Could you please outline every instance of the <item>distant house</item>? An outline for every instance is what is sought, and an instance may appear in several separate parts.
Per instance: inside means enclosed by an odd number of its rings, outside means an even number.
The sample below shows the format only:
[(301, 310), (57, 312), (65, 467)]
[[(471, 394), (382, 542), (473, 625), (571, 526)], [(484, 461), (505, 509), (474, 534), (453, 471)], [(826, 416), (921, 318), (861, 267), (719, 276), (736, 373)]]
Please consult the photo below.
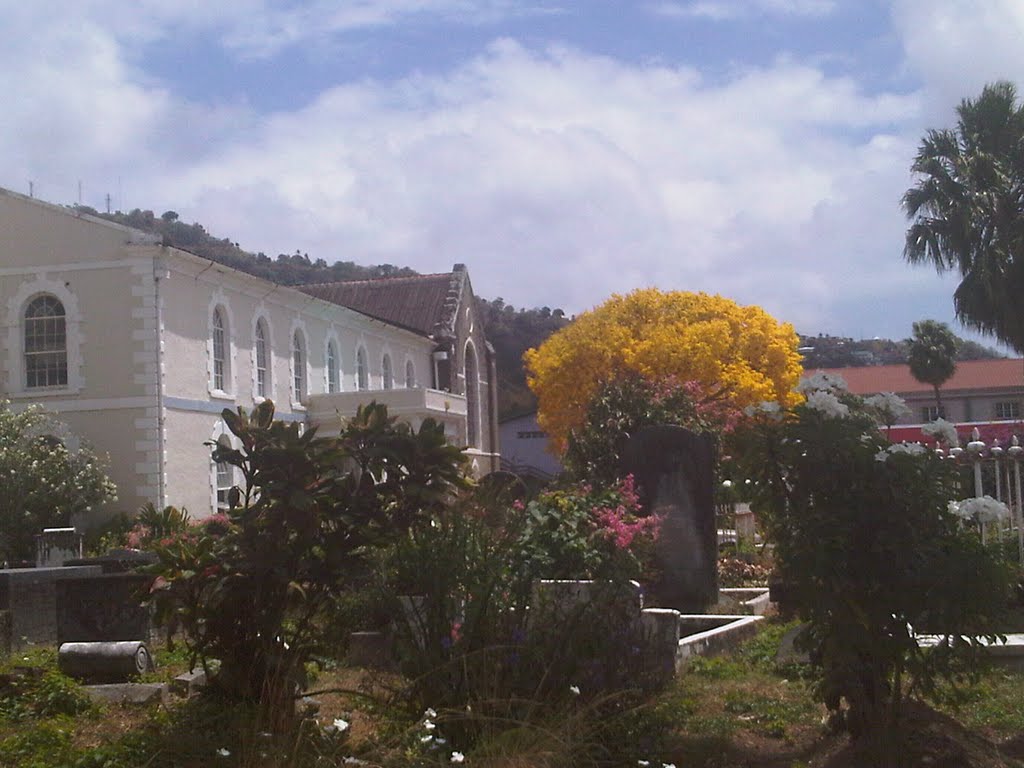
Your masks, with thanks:
[(235, 478), (230, 467), (213, 465), (206, 441), (233, 443), (220, 412), (273, 399), (279, 419), (318, 426), (325, 435), (339, 430), (341, 418), (354, 414), (358, 405), (374, 399), (416, 426), (429, 416), (442, 422), (451, 442), (466, 447), (475, 473), (484, 474), (499, 468), (495, 357), (485, 338), (466, 268), (457, 264), (451, 273), (297, 288), (279, 285), (161, 243), (156, 236), (0, 189), (0, 311), (5, 321), (0, 337), (0, 395), (18, 407), (37, 402), (56, 413), (67, 428), (110, 457), (110, 474), (118, 489), (117, 509), (132, 512), (145, 502), (183, 506), (198, 518), (222, 508)]
[(500, 424), (500, 438), (502, 449), (501, 468), (520, 475), (535, 477), (546, 480), (558, 475), (562, 470), (562, 465), (556, 457), (547, 451), (548, 437), (538, 424), (536, 411), (502, 420)]
[(853, 394), (865, 396), (882, 392), (894, 392), (905, 400), (911, 412), (892, 431), (891, 438), (899, 440), (921, 438), (920, 426), (941, 416), (958, 426), (961, 434), (967, 434), (977, 426), (984, 439), (1006, 439), (1016, 433), (1024, 441), (1024, 359), (1016, 358), (995, 359), (958, 362), (954, 375), (940, 387), (943, 413), (939, 413), (932, 386), (918, 381), (912, 376), (908, 364), (822, 369), (827, 374), (841, 376)]

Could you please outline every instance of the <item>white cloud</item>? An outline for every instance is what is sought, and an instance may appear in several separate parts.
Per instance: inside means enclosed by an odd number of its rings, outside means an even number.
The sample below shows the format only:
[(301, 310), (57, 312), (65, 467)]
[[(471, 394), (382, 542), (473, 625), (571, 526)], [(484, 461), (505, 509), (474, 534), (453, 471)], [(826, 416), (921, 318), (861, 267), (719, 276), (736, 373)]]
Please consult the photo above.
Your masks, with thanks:
[(648, 6), (653, 13), (670, 18), (697, 18), (715, 21), (728, 21), (766, 15), (825, 16), (836, 9), (836, 0), (689, 0), (685, 2), (678, 0), (666, 0), (662, 2), (652, 3)]
[(1024, 90), (1024, 58), (1021, 54), (1021, 45), (1024, 40), (1024, 4), (1017, 0), (987, 0), (981, 3), (971, 0), (896, 0), (893, 6), (892, 19), (905, 53), (907, 70), (924, 83), (930, 106), (926, 118), (951, 120), (953, 109), (963, 97), (976, 97), (986, 83), (1001, 79), (1012, 80)]
[[(627, 63), (567, 47), (535, 48), (504, 39), (448, 73), (336, 85), (300, 109), (259, 116), (244, 105), (205, 106), (187, 103), (147, 76), (137, 39), (157, 40), (200, 29), (254, 52), (302, 38), (315, 20), (306, 13), (291, 27), (257, 0), (184, 4), (194, 15), (148, 0), (152, 24), (130, 4), (110, 27), (92, 21), (115, 6), (98, 0), (61, 27), (42, 23), (50, 9), (24, 3), (0, 30), (0, 83), (6, 99), (0, 118), (0, 184), (24, 191), (26, 179), (37, 179), (37, 193), (56, 202), (72, 202), (77, 178), (86, 180), (87, 203), (99, 206), (102, 191), (124, 190), (115, 205), (174, 210), (247, 247), (273, 254), (301, 249), (314, 257), (400, 264), (432, 272), (466, 261), (479, 293), (518, 305), (550, 305), (578, 312), (614, 293), (645, 285), (716, 292), (765, 307), (803, 330), (905, 336), (912, 320), (929, 315), (948, 321), (950, 289), (927, 270), (910, 270), (900, 259), (905, 223), (898, 207), (926, 105), (920, 95), (870, 91), (851, 78), (828, 76), (818, 67), (783, 58), (764, 68), (735, 68), (728, 79), (710, 82), (694, 68)], [(473, 12), (505, 5), (439, 0), (404, 0), (387, 4), (394, 12)], [(381, 3), (365, 2), (362, 20), (337, 15), (324, 24), (387, 23)], [(245, 30), (222, 9), (256, 19)]]

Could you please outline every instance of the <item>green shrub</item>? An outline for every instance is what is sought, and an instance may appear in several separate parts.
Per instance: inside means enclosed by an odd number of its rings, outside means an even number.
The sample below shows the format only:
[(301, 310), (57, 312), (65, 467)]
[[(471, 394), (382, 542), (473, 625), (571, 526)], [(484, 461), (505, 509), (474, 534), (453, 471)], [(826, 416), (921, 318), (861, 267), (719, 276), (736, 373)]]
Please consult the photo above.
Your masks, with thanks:
[[(897, 724), (903, 696), (933, 692), (936, 679), (969, 674), (979, 658), (981, 640), (994, 641), (1000, 615), (1007, 607), (1009, 573), (995, 548), (988, 548), (947, 509), (948, 500), (956, 497), (956, 468), (922, 446), (889, 445), (862, 401), (846, 392), (836, 382), (818, 378), (808, 387), (807, 402), (786, 413), (765, 405), (755, 426), (739, 436), (737, 451), (746, 447), (746, 468), (756, 481), (754, 494), (759, 513), (766, 520), (778, 573), (792, 593), (799, 616), (810, 624), (804, 642), (821, 671), (818, 696), (835, 713), (845, 709), (845, 722), (855, 736), (883, 732)], [(947, 634), (950, 641), (930, 651), (919, 648), (915, 633), (923, 631)]]
[(298, 425), (274, 421), (274, 405), (266, 400), (251, 413), (223, 411), (224, 420), (241, 445), (241, 450), (214, 443), (213, 461), (233, 465), (245, 481), (229, 493), (231, 508), (225, 519), (216, 519), (155, 546), (160, 560), (153, 595), (161, 620), (178, 622), (190, 651), (206, 666), (211, 657), (222, 662), (213, 682), (229, 699), (259, 700), (272, 728), (291, 725), (295, 689), (301, 685), (306, 663), (317, 653), (318, 626), (345, 584), (366, 570), (368, 556), (421, 517), (430, 515), (446, 503), (453, 490), (463, 484), (463, 454), (446, 442), (442, 427), (428, 418), (417, 432), (388, 415), (385, 407), (373, 403), (360, 409), (338, 438), (317, 438), (315, 428), (300, 434)]

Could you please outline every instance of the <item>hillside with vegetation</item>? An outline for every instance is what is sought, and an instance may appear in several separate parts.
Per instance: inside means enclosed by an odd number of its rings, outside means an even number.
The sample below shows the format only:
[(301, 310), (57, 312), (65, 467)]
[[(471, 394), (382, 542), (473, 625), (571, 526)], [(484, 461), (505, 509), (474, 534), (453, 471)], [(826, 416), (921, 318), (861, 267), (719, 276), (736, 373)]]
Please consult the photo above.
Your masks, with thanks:
[[(215, 237), (199, 223), (185, 224), (174, 210), (156, 216), (152, 210), (133, 209), (129, 212), (102, 213), (88, 206), (75, 206), (74, 210), (160, 236), (166, 244), (279, 284), (288, 285), (408, 276), (417, 274), (413, 269), (387, 264), (365, 266), (349, 261), (341, 261), (330, 264), (323, 258), (311, 259), (308, 253), (279, 254), (272, 258), (263, 252), (246, 251), (229, 238)], [(522, 358), (527, 349), (536, 347), (571, 321), (561, 309), (515, 307), (499, 297), (492, 300), (479, 298), (480, 313), (484, 318), (488, 339), (496, 350), (499, 388), (499, 418), (504, 419), (530, 412), (536, 408), (536, 398), (528, 388)], [(910, 340), (858, 339), (818, 334), (799, 336), (805, 369), (906, 363)], [(961, 339), (958, 348), (958, 360), (988, 359), (1002, 356), (998, 352), (975, 342)]]

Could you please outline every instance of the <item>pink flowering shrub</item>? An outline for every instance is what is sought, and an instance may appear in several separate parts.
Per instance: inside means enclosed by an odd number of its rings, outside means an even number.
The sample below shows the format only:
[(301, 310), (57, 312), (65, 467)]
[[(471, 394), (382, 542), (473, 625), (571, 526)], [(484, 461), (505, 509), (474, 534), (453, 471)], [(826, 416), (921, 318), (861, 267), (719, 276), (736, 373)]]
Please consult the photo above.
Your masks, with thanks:
[(590, 578), (594, 579), (639, 578), (645, 573), (652, 543), (657, 539), (661, 518), (643, 514), (632, 475), (603, 490), (586, 483), (567, 489), (549, 491), (525, 506), (526, 521), (518, 544), (524, 558), (523, 569), (541, 578)]

